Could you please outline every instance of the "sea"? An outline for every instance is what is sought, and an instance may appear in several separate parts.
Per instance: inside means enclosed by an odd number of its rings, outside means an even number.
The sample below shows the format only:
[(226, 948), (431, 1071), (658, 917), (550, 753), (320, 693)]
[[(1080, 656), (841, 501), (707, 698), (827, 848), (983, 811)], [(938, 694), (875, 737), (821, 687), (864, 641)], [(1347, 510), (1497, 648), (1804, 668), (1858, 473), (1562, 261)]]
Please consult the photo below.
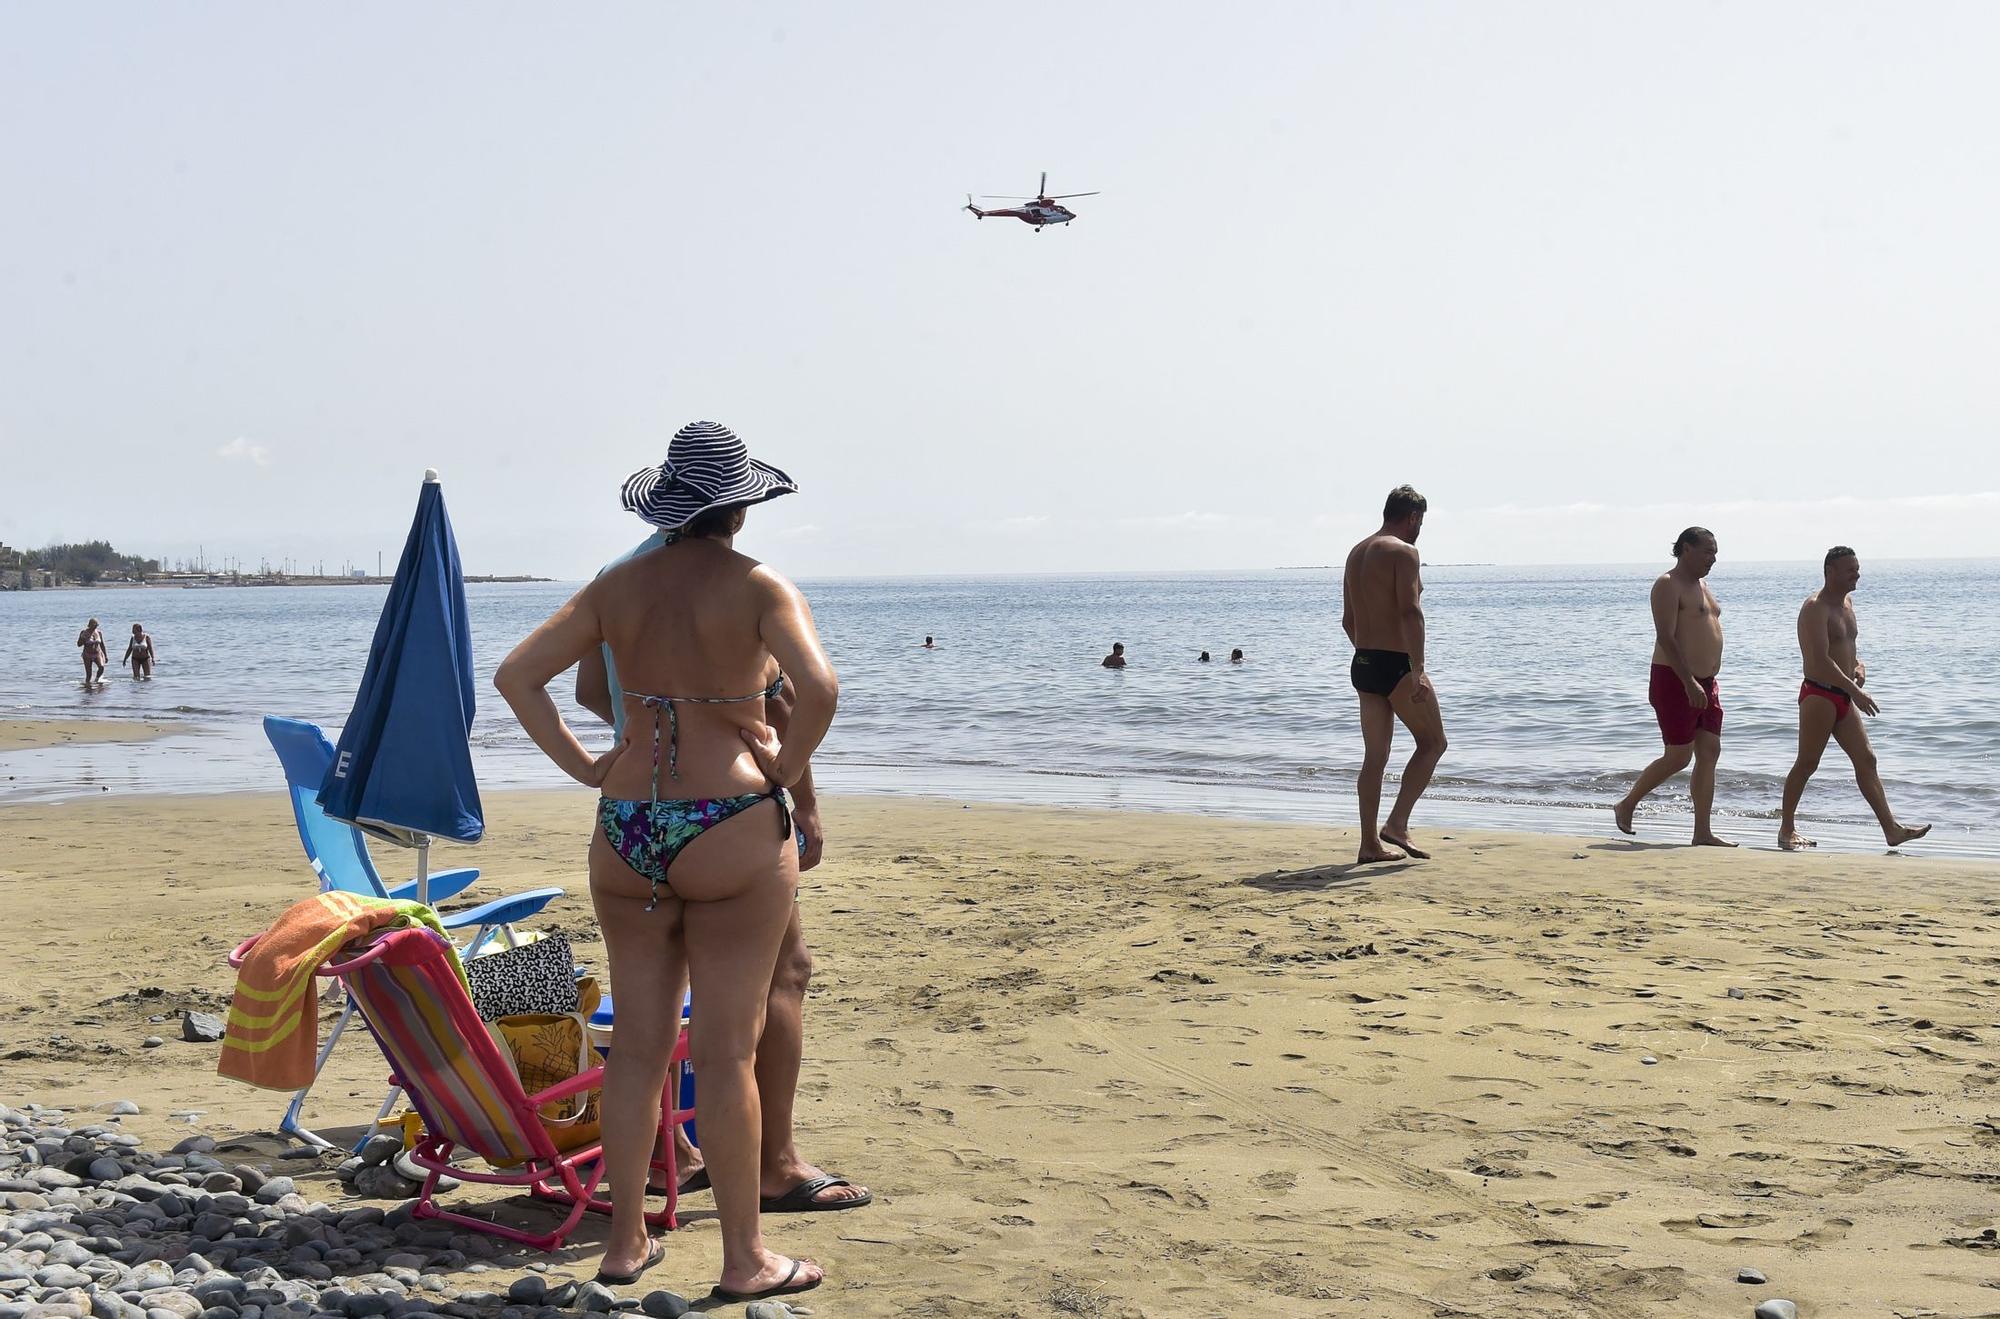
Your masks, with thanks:
[[(1334, 567), (1244, 572), (801, 580), (842, 683), (838, 717), (814, 764), (821, 790), (1352, 825), (1360, 741)], [(386, 588), (359, 586), (94, 589), (0, 593), (0, 717), (160, 720), (170, 733), (154, 741), (0, 753), (0, 801), (42, 801), (112, 793), (206, 793), (277, 789), (280, 771), (258, 722), (268, 712), (339, 726), (353, 701)], [(1662, 746), (1646, 697), (1651, 638), (1648, 591), (1658, 569), (1644, 566), (1427, 566), (1427, 652), (1451, 746), (1414, 822), (1419, 837), (1465, 826), (1609, 835), (1609, 806)], [(2000, 858), (2000, 560), (1867, 562), (1856, 599), (1869, 684), (1882, 712), (1867, 725), (1893, 806), (1904, 821), (1934, 823), (1921, 853)], [(1716, 803), (1718, 832), (1744, 844), (1773, 844), (1782, 782), (1797, 748), (1797, 606), (1820, 579), (1817, 563), (1719, 563), (1709, 580), (1722, 605), (1728, 647), (1720, 681), (1726, 724)], [(526, 738), (487, 681), (508, 650), (577, 588), (573, 583), (468, 585), (480, 690), (472, 737), (481, 785), (489, 789), (567, 784)], [(1830, 744), (1799, 819), (1825, 850), (1880, 851), (1882, 839), (1841, 751)], [(115, 665), (103, 690), (83, 691), (74, 636), (89, 615), (100, 619), (116, 659), (135, 620), (157, 639), (157, 678), (136, 684)], [(1654, 795), (1638, 815), (1643, 840), (1685, 840), (1691, 823), (1685, 774)], [(607, 737), (560, 683), (559, 704), (589, 745)], [(1125, 643), (1129, 667), (1107, 671), (1098, 663), (1114, 641)], [(1391, 776), (1409, 745), (1400, 735)]]

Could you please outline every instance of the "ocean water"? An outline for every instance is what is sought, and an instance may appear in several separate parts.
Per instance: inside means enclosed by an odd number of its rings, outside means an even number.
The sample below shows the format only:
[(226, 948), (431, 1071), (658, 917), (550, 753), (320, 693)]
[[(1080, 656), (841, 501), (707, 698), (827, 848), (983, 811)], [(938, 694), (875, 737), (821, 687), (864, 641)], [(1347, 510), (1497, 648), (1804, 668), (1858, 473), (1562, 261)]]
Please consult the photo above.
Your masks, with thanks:
[[(1359, 737), (1335, 570), (1236, 573), (802, 581), (843, 684), (840, 712), (816, 766), (828, 792), (909, 792), (992, 801), (1165, 810), (1350, 824)], [(0, 593), (0, 715), (168, 720), (174, 735), (151, 743), (0, 754), (0, 799), (44, 799), (96, 792), (269, 790), (279, 779), (257, 718), (270, 711), (338, 725), (351, 703), (384, 591), (358, 587)], [(1416, 821), (1419, 834), (1468, 825), (1607, 833), (1607, 809), (1661, 745), (1645, 695), (1651, 642), (1647, 595), (1655, 570), (1640, 566), (1523, 568), (1431, 566), (1425, 570), (1430, 659), (1451, 746)], [(2000, 561), (1866, 562), (1858, 594), (1862, 652), (1882, 715), (1869, 724), (1893, 805), (1905, 820), (1935, 822), (1924, 852), (2000, 857)], [(1818, 579), (1816, 564), (1723, 564), (1709, 579), (1723, 606), (1728, 648), (1720, 683), (1727, 720), (1717, 799), (1718, 830), (1737, 841), (1769, 843), (1796, 742), (1796, 608)], [(494, 584), (468, 587), (480, 678), (574, 587)], [(1881, 839), (1841, 752), (1830, 745), (1800, 818), (1825, 847), (1879, 849)], [(486, 787), (564, 783), (484, 687), (474, 731), (476, 764)], [(119, 652), (132, 621), (144, 622), (161, 650), (157, 680), (83, 692), (73, 636), (94, 614)], [(1642, 838), (1685, 839), (1689, 823), (1685, 775), (1657, 793), (1640, 815)], [(1109, 672), (1097, 664), (1114, 639), (1127, 644), (1130, 668)], [(593, 722), (564, 697), (565, 713), (581, 731)]]

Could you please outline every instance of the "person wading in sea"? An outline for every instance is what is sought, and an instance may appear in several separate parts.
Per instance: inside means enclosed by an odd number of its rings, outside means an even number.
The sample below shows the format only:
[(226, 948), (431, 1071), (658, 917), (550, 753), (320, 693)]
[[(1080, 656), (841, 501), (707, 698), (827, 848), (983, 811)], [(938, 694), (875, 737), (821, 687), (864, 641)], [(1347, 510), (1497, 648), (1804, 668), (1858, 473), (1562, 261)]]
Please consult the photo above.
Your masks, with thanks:
[(1859, 558), (1851, 547), (1835, 546), (1825, 556), (1823, 587), (1806, 598), (1798, 618), (1798, 635), (1803, 657), (1804, 675), (1798, 699), (1800, 722), (1798, 757), (1784, 785), (1778, 843), (1786, 851), (1817, 845), (1797, 832), (1794, 817), (1807, 783), (1817, 768), (1829, 736), (1837, 741), (1852, 763), (1857, 783), (1877, 818), (1889, 847), (1894, 848), (1927, 835), (1931, 825), (1903, 826), (1890, 809), (1864, 723), (1853, 711), (1872, 717), (1878, 713), (1878, 704), (1863, 690), (1867, 669), (1857, 654), (1858, 623), (1851, 598), (1860, 578)]
[[(1409, 841), (1410, 816), (1447, 747), (1436, 694), (1424, 663), (1425, 621), (1421, 603), (1420, 556), (1416, 548), (1428, 503), (1414, 488), (1403, 484), (1388, 494), (1381, 527), (1350, 550), (1344, 571), (1342, 627), (1356, 649), (1349, 674), (1359, 697), (1365, 756), (1356, 783), (1362, 835), (1357, 859), (1360, 863), (1429, 857)], [(1379, 798), (1397, 718), (1416, 739), (1393, 808), (1378, 830)]]
[(108, 647), (97, 619), (91, 618), (84, 629), (79, 632), (76, 643), (81, 649), (84, 671), (84, 686), (88, 687), (103, 683), (108, 657)]
[(1672, 546), (1675, 566), (1656, 580), (1651, 593), (1651, 609), (1656, 631), (1648, 693), (1665, 743), (1663, 754), (1644, 769), (1630, 791), (1614, 807), (1614, 819), (1621, 833), (1634, 834), (1633, 816), (1639, 801), (1694, 761), (1690, 792), (1695, 814), (1692, 844), (1700, 846), (1735, 846), (1712, 833), (1711, 814), (1724, 713), (1716, 680), (1724, 653), (1720, 606), (1705, 579), (1719, 556), (1715, 535), (1703, 527), (1688, 527)]
[(123, 658), (130, 666), (134, 680), (150, 680), (156, 657), (156, 649), (150, 634), (146, 633), (142, 624), (133, 623), (131, 636)]

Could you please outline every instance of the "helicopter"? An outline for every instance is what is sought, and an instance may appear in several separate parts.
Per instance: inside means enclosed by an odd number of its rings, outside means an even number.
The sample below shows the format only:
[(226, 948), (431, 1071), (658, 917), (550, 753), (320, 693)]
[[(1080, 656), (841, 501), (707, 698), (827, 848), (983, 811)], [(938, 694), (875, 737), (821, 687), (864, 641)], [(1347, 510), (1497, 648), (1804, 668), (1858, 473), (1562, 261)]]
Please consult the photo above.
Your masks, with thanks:
[(981, 210), (974, 204), (972, 195), (967, 193), (967, 202), (964, 208), (980, 219), (991, 217), (1016, 218), (1032, 226), (1037, 234), (1046, 226), (1068, 223), (1076, 218), (1074, 211), (1057, 203), (1068, 198), (1098, 195), (1097, 191), (1051, 196), (1046, 194), (1047, 173), (1042, 171), (1038, 195), (1031, 197), (1004, 197), (986, 196), (981, 199), (1010, 200), (1025, 202), (1022, 206)]

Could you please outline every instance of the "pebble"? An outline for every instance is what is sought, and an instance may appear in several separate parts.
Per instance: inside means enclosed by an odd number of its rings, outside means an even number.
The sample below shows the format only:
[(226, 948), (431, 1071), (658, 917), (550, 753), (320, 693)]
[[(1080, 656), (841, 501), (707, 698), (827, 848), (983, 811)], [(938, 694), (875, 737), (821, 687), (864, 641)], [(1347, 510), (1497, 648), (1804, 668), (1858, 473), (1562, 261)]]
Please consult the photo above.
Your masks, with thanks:
[(642, 1311), (653, 1319), (680, 1319), (690, 1311), (690, 1303), (684, 1298), (669, 1291), (654, 1291), (642, 1298), (640, 1304)]
[(166, 1041), (162, 1037), (155, 1035), (148, 1035), (142, 1042), (142, 1047), (149, 1049), (162, 1047)]
[(783, 1301), (765, 1300), (750, 1303), (746, 1308), (746, 1319), (793, 1319), (794, 1314), (809, 1314), (809, 1311), (795, 1311)]
[(1755, 1319), (1798, 1319), (1798, 1309), (1795, 1303), (1787, 1299), (1774, 1298), (1760, 1303), (1754, 1311)]
[(1651, 1055), (1643, 1055), (1640, 1059), (1641, 1065), (1657, 1065), (1658, 1059)]
[(379, 1166), (387, 1163), (403, 1150), (401, 1137), (394, 1134), (382, 1133), (371, 1136), (360, 1147), (356, 1155), (365, 1166)]
[(182, 1038), (188, 1042), (217, 1042), (223, 1038), (224, 1025), (221, 1019), (212, 1014), (199, 1012), (187, 1012), (182, 1019)]
[(1737, 987), (1730, 987), (1727, 992), (1729, 998), (1741, 1000), (1746, 998), (1746, 991)]
[(138, 1104), (130, 1100), (118, 1100), (106, 1107), (104, 1111), (111, 1115), (118, 1116), (140, 1115), (143, 1111)]
[[(511, 1250), (488, 1236), (412, 1219), (411, 1205), (332, 1207), (307, 1200), (294, 1181), (249, 1165), (225, 1167), (208, 1136), (190, 1136), (169, 1153), (154, 1153), (110, 1119), (126, 1116), (114, 1103), (106, 1121), (70, 1127), (63, 1111), (28, 1105), (0, 1110), (0, 1319), (416, 1319), (570, 1319), (576, 1308), (611, 1314), (643, 1309), (645, 1303), (560, 1276), (544, 1279), (548, 1263), (538, 1259), (504, 1297), (488, 1290), (455, 1290), (450, 1274), (481, 1269), (498, 1278), (490, 1261)], [(387, 1167), (361, 1168), (387, 1178), (401, 1197), (417, 1190)], [(669, 1293), (657, 1293), (650, 1315), (684, 1315)], [(372, 1152), (393, 1159), (401, 1144), (393, 1138)]]
[(388, 1167), (364, 1167), (356, 1173), (352, 1188), (357, 1194), (375, 1199), (406, 1199), (416, 1194), (420, 1188), (409, 1182)]
[(253, 1198), (261, 1203), (274, 1205), (284, 1197), (295, 1193), (296, 1188), (293, 1179), (287, 1176), (276, 1176), (264, 1180), (253, 1191)]
[(176, 1285), (174, 1274), (167, 1265), (159, 1261), (152, 1261), (135, 1268), (126, 1278), (120, 1290), (145, 1292), (168, 1289)]
[(1767, 1282), (1766, 1274), (1755, 1268), (1746, 1267), (1739, 1270), (1736, 1279), (1737, 1283), (1753, 1285), (1761, 1285)]

